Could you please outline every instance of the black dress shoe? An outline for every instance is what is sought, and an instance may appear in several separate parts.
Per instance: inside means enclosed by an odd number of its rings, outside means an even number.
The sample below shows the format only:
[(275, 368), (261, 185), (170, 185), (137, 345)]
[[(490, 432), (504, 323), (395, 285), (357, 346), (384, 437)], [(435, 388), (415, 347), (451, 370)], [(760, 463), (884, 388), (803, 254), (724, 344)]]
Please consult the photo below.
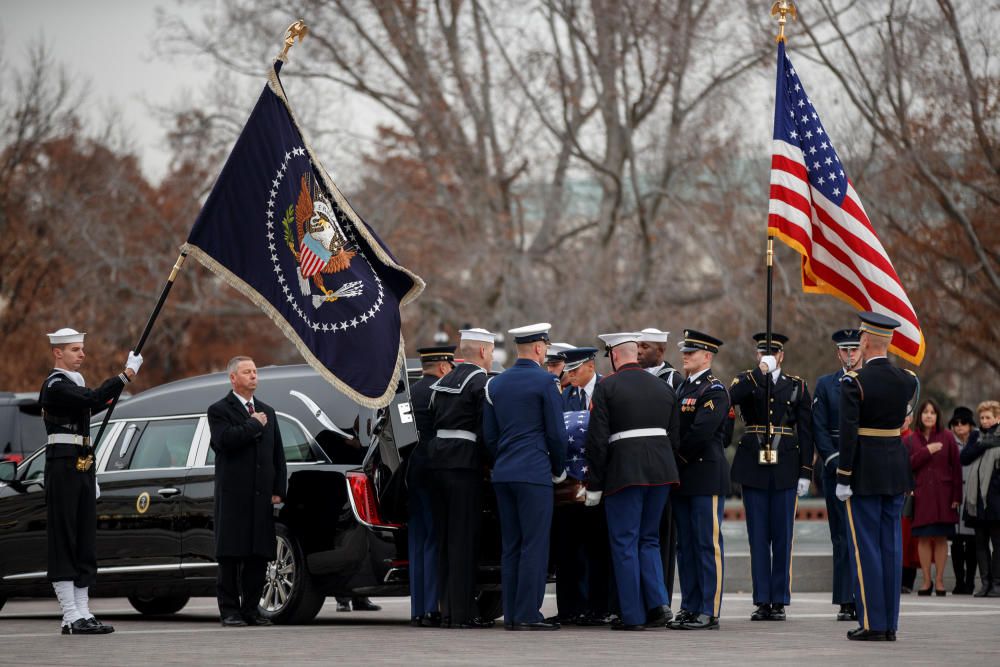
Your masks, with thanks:
[(698, 614), (697, 616), (680, 624), (679, 628), (685, 630), (718, 630), (720, 626), (718, 617), (710, 616), (706, 614)]
[(442, 625), (442, 615), (438, 612), (429, 612), (424, 614), (420, 621), (421, 627), (429, 627), (440, 628)]
[(620, 621), (611, 624), (611, 630), (620, 631), (644, 631), (646, 628), (646, 626), (641, 624), (637, 625), (632, 625), (624, 623)]
[(987, 597), (991, 590), (992, 586), (990, 582), (986, 581), (982, 581), (979, 588), (976, 589), (973, 594), (973, 597)]
[(766, 620), (775, 621), (786, 621), (786, 615), (785, 606), (782, 604), (772, 604), (770, 610), (770, 617)]
[(342, 602), (338, 600), (336, 608), (336, 612), (351, 612), (351, 605), (350, 601)]
[(372, 612), (379, 611), (383, 608), (379, 605), (372, 603), (370, 599), (366, 597), (356, 598), (352, 601), (352, 607), (354, 611), (367, 611)]
[(947, 591), (945, 589), (941, 589), (935, 588), (935, 595), (939, 597), (943, 597), (947, 595)]
[(550, 623), (543, 621), (539, 622), (527, 623), (515, 623), (510, 629), (517, 631), (552, 631), (559, 630), (561, 626), (557, 623)]
[(61, 627), (61, 634), (65, 635), (78, 634), (88, 635), (107, 634), (107, 632), (101, 627), (91, 624), (88, 619), (81, 618), (72, 623)]
[(887, 633), (883, 631), (866, 630), (859, 627), (847, 632), (847, 639), (854, 641), (887, 641)]
[(894, 631), (886, 631), (886, 641), (896, 641), (896, 632)]
[(258, 614), (248, 615), (243, 617), (248, 626), (262, 626), (260, 627), (272, 626), (273, 622), (269, 619)]
[(928, 588), (926, 589), (918, 589), (917, 594), (918, 592), (918, 596), (929, 596), (932, 594), (933, 590), (932, 588)]
[(411, 617), (410, 623), (411, 627), (421, 627), (422, 621), (422, 617), (418, 616), (413, 616), (415, 617)]
[(221, 625), (225, 627), (246, 627), (247, 625), (246, 621), (242, 617), (234, 615), (222, 617), (221, 621)]
[(667, 623), (665, 627), (669, 629), (680, 629), (680, 625), (696, 617), (698, 615), (688, 610), (681, 609), (673, 619)]
[(839, 612), (837, 614), (837, 621), (846, 621), (857, 620), (857, 616), (856, 605), (849, 603), (841, 604)]
[(84, 620), (93, 627), (99, 628), (101, 630), (101, 634), (109, 634), (114, 632), (114, 627), (110, 625), (105, 624), (100, 621), (92, 616)]
[(493, 620), (487, 620), (476, 617), (466, 622), (460, 623), (451, 623), (448, 627), (455, 629), (485, 629), (492, 628), (495, 624)]
[(568, 624), (576, 622), (577, 617), (571, 616), (566, 616), (558, 614), (552, 616), (544, 618), (544, 622), (548, 623), (557, 624)]
[(763, 604), (758, 604), (756, 610), (751, 614), (750, 619), (752, 621), (763, 621), (770, 620), (771, 612), (772, 612), (770, 604), (765, 603)]
[(645, 625), (648, 627), (664, 627), (673, 619), (673, 613), (669, 606), (663, 605), (647, 610), (646, 621)]

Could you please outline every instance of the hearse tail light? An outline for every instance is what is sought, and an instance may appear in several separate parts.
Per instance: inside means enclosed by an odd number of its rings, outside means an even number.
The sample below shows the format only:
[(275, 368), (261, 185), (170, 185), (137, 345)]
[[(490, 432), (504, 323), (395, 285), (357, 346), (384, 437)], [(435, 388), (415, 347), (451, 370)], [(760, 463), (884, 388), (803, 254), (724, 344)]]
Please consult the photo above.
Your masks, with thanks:
[(372, 483), (363, 471), (346, 472), (346, 478), (349, 490), (352, 507), (359, 522), (372, 527), (383, 528), (401, 528), (402, 524), (392, 523), (385, 521), (380, 517)]

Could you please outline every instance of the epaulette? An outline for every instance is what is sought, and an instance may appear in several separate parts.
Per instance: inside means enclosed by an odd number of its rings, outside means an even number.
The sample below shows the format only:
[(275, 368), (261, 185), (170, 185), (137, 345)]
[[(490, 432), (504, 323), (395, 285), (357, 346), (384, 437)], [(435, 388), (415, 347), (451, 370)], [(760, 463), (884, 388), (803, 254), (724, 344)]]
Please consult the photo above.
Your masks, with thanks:
[(735, 377), (734, 377), (730, 385), (730, 387), (732, 387), (736, 385), (739, 381), (739, 376)]
[(915, 377), (917, 377), (915, 372), (909, 369), (902, 369), (906, 372)]

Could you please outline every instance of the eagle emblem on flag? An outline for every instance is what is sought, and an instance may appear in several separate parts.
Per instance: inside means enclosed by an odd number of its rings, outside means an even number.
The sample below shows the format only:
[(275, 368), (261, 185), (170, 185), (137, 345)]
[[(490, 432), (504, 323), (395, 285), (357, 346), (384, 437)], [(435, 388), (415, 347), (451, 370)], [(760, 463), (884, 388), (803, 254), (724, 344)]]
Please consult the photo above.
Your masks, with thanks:
[[(323, 276), (347, 270), (358, 251), (349, 244), (348, 239), (337, 219), (335, 209), (319, 192), (309, 172), (301, 176), (297, 203), (288, 207), (283, 222), (286, 243), (298, 264), (299, 282), (302, 293), (307, 296), (311, 295), (310, 281), (321, 293), (313, 296), (314, 307), (346, 297), (357, 296), (361, 293), (361, 283), (349, 282), (332, 291), (325, 284)], [(293, 221), (295, 233), (291, 230)]]

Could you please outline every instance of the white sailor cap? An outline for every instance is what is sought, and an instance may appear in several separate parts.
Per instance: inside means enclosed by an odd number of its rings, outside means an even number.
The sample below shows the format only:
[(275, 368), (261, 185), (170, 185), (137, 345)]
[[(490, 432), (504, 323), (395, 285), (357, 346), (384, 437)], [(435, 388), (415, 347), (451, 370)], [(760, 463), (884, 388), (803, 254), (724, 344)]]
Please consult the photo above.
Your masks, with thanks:
[(549, 341), (549, 331), (551, 327), (551, 323), (539, 323), (511, 329), (507, 332), (514, 337), (514, 344), (521, 344), (539, 341)]
[(46, 334), (49, 339), (50, 345), (60, 345), (72, 343), (80, 343), (84, 342), (85, 332), (79, 332), (71, 328), (62, 328), (54, 332)]
[(606, 355), (609, 355), (611, 349), (619, 345), (631, 342), (638, 342), (641, 338), (642, 334), (637, 332), (619, 332), (617, 333), (601, 334), (597, 336), (605, 345)]
[(473, 328), (471, 329), (464, 329), (459, 331), (461, 340), (466, 341), (472, 341), (483, 342), (492, 344), (495, 343), (496, 334), (482, 328)]
[(640, 333), (639, 342), (643, 342), (666, 343), (670, 332), (661, 330), (654, 328), (645, 328)]

